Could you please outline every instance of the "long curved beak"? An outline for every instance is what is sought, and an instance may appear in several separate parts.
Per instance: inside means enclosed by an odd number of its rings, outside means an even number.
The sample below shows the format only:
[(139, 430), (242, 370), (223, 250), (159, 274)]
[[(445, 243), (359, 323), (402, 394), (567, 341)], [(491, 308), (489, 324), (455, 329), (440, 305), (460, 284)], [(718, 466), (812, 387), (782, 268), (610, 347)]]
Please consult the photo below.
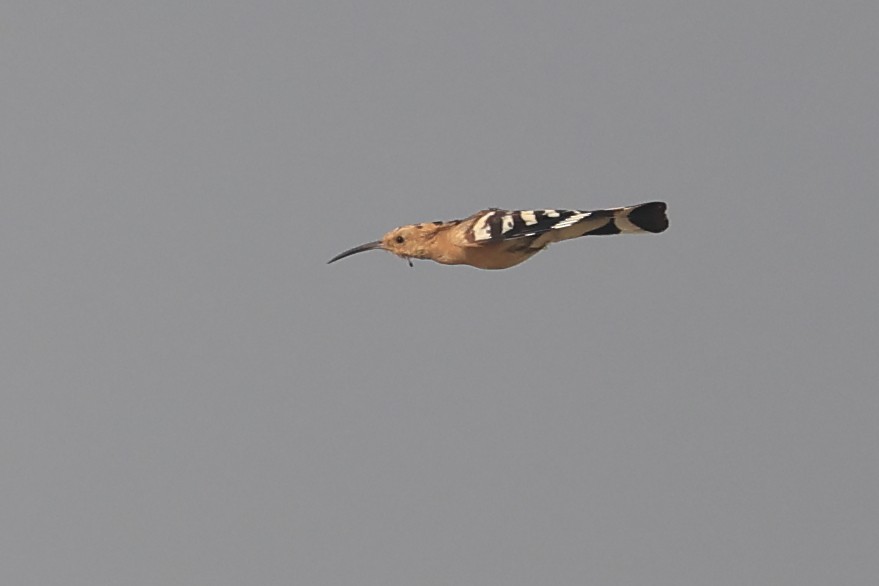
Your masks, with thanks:
[(357, 253), (375, 249), (381, 248), (382, 242), (380, 241), (375, 241), (373, 242), (367, 243), (353, 248), (342, 253), (329, 260), (327, 264), (329, 264), (346, 257)]

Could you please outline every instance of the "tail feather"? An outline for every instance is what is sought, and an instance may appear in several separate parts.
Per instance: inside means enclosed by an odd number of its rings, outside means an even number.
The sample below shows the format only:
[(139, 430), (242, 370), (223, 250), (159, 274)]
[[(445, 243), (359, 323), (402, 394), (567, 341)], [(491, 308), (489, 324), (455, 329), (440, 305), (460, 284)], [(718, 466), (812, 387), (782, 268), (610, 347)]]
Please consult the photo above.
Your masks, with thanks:
[(669, 222), (666, 213), (667, 206), (665, 202), (650, 202), (623, 209), (626, 220), (641, 231), (653, 233), (658, 233), (662, 232), (668, 228)]

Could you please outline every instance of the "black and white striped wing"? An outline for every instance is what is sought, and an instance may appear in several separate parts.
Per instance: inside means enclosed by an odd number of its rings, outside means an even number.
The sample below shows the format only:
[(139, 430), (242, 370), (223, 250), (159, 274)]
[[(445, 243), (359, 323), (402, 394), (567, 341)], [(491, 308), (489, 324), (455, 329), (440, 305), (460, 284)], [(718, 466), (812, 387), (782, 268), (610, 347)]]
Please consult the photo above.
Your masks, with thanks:
[(661, 232), (667, 228), (668, 222), (665, 214), (666, 206), (663, 202), (652, 202), (633, 206), (592, 211), (560, 210), (551, 209), (510, 211), (497, 209), (486, 210), (473, 215), (467, 239), (475, 245), (487, 244), (532, 237), (536, 244), (544, 244), (589, 235), (608, 235), (624, 233)]

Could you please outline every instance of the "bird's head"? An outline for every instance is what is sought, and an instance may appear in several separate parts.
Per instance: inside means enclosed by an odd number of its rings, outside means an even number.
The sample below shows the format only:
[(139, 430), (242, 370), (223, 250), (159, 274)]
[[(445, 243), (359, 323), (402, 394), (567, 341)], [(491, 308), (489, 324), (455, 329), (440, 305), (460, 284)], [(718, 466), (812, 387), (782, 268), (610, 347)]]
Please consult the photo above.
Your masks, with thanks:
[(385, 234), (381, 240), (367, 243), (348, 250), (331, 259), (328, 264), (357, 253), (376, 249), (385, 250), (407, 260), (412, 258), (421, 259), (429, 258), (429, 245), (436, 233), (437, 224), (416, 224), (398, 227)]

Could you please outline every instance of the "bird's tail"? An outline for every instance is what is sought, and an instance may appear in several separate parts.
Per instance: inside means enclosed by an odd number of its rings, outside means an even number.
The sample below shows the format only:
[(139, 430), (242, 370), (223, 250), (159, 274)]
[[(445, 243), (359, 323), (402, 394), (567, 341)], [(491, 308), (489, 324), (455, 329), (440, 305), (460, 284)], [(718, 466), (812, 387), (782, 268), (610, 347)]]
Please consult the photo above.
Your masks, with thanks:
[(664, 231), (670, 226), (666, 213), (667, 206), (665, 202), (656, 201), (611, 210), (613, 213), (613, 224), (618, 228), (620, 233), (659, 233)]
[(553, 241), (564, 240), (583, 236), (648, 233), (660, 233), (667, 229), (669, 224), (666, 213), (667, 205), (663, 202), (649, 202), (630, 206), (615, 208), (596, 210), (588, 212), (576, 212), (585, 216), (581, 219), (577, 217), (575, 222), (568, 222), (567, 226), (562, 226), (554, 235)]

